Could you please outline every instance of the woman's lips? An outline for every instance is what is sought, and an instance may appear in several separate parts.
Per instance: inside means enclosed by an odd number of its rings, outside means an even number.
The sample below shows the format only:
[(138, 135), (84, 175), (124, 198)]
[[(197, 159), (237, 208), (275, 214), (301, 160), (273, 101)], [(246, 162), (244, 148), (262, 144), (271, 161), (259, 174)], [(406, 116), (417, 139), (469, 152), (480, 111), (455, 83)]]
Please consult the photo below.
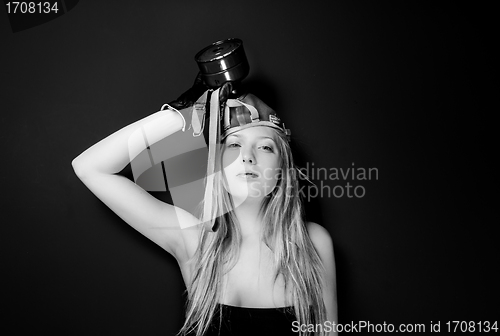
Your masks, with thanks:
[(246, 180), (258, 178), (258, 174), (251, 172), (245, 172), (237, 175), (237, 176)]

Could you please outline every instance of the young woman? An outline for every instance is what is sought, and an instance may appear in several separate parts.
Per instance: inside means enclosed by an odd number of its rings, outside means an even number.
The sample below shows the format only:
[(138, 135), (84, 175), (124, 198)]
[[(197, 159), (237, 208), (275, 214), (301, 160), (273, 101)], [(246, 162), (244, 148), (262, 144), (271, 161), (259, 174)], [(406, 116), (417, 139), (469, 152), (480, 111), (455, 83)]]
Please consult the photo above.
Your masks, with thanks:
[(123, 128), (97, 143), (75, 158), (72, 163), (76, 174), (87, 187), (122, 219), (175, 257), (178, 262), (187, 289), (188, 297), (185, 322), (180, 335), (337, 335), (331, 328), (337, 321), (336, 283), (332, 240), (326, 229), (315, 223), (304, 221), (298, 186), (299, 171), (294, 164), (288, 140), (289, 132), (274, 111), (254, 95), (246, 94), (234, 99), (220, 97), (222, 113), (221, 136), (217, 140), (221, 146), (216, 155), (211, 202), (212, 215), (217, 213), (210, 231), (202, 219), (176, 206), (159, 201), (127, 178), (117, 175), (138, 153), (145, 149), (144, 140), (135, 136), (140, 132), (145, 133), (150, 145), (176, 132), (187, 132), (187, 121), (195, 128), (195, 113), (176, 110), (181, 104), (170, 104), (168, 109), (160, 111)]

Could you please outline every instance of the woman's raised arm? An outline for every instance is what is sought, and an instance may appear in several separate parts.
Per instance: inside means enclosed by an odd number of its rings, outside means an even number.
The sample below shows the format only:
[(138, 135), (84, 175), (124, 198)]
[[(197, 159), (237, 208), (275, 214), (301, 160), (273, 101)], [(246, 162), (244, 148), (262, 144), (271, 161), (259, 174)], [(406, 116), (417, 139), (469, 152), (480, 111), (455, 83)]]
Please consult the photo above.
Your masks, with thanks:
[(198, 220), (187, 211), (156, 199), (138, 185), (126, 178), (115, 174), (119, 172), (130, 162), (150, 145), (184, 128), (185, 122), (181, 114), (171, 110), (157, 112), (127, 126), (110, 135), (87, 149), (72, 161), (72, 165), (76, 174), (80, 179), (95, 195), (128, 224), (173, 255), (180, 262), (187, 259), (196, 247), (197, 230), (182, 230), (181, 227), (196, 227)]

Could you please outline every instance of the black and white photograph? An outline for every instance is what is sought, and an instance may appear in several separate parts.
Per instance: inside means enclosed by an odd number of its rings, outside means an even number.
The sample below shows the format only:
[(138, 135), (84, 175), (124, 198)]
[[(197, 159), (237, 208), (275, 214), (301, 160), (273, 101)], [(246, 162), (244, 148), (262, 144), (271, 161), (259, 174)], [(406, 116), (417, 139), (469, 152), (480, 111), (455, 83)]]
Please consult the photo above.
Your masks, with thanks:
[(498, 220), (494, 220), (496, 192), (494, 110), (497, 84), (493, 79), (493, 7), (456, 2), (354, 1), (101, 0), (4, 1), (0, 14), (0, 110), (2, 162), (1, 181), (2, 330), (4, 335), (239, 336), (319, 336), (389, 334), (498, 334), (500, 317)]

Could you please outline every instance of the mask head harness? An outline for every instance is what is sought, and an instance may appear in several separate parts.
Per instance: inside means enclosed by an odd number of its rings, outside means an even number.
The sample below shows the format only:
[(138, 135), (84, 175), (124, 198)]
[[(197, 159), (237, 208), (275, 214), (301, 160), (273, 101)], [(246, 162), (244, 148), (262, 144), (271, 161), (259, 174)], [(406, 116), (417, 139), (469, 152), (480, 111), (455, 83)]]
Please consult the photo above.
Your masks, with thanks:
[[(215, 218), (218, 216), (212, 210), (213, 198), (215, 166), (216, 151), (218, 150), (218, 146), (228, 135), (247, 128), (259, 126), (271, 127), (285, 135), (289, 142), (291, 133), (285, 126), (275, 111), (254, 95), (249, 93), (242, 95), (235, 99), (229, 98), (223, 105), (219, 101), (219, 88), (214, 91), (209, 90), (204, 93), (193, 106), (191, 124), (194, 136), (204, 135), (209, 150), (208, 157), (205, 194), (204, 200), (203, 219), (204, 225), (207, 230), (214, 231)], [(205, 125), (209, 119), (208, 127)]]

